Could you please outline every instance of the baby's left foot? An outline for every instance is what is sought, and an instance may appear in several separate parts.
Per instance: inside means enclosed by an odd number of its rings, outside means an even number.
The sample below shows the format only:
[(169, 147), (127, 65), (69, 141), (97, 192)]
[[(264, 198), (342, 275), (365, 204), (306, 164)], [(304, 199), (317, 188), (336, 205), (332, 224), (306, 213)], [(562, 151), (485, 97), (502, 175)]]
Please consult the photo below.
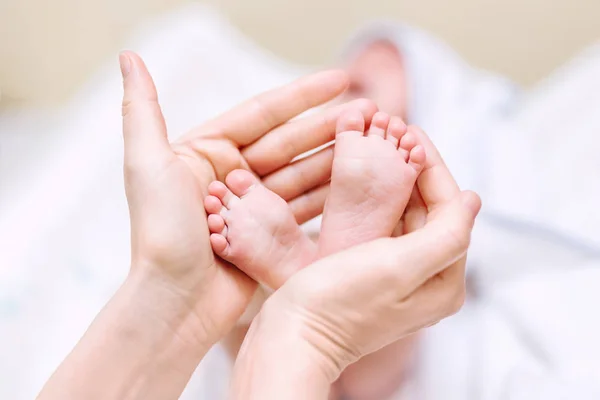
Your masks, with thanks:
[(398, 118), (379, 112), (373, 118), (370, 128), (366, 131), (364, 117), (358, 111), (346, 114), (339, 119), (334, 154), (330, 193), (325, 208), (319, 244), (319, 253), (321, 257), (365, 242), (384, 237), (390, 237), (404, 212), (417, 178), (423, 167), (425, 160), (425, 149), (418, 144), (415, 136), (407, 131), (406, 125)]
[(213, 251), (223, 259), (230, 262), (254, 279), (274, 289), (282, 285), (289, 276), (314, 260), (316, 246), (302, 231), (286, 201), (262, 185), (258, 179), (246, 170), (235, 170), (226, 177), (226, 184), (216, 181), (209, 185), (209, 195), (205, 201), (205, 207), (208, 213), (208, 223), (211, 234), (210, 238)]

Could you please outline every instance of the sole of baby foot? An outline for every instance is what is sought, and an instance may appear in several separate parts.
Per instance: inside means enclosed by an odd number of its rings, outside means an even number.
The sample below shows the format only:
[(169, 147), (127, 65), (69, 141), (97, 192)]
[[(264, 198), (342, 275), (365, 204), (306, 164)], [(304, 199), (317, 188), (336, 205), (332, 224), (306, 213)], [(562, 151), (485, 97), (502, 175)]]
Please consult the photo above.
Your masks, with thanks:
[(425, 163), (425, 150), (417, 141), (417, 136), (407, 132), (407, 127), (401, 119), (380, 112), (375, 115), (367, 132), (365, 129), (365, 121), (359, 112), (348, 112), (339, 119), (335, 145), (330, 194), (326, 204), (319, 243), (319, 255), (324, 256), (364, 242), (391, 235), (405, 209), (418, 176)]
[(262, 185), (258, 179), (246, 170), (234, 170), (226, 177), (225, 184), (218, 181), (212, 182), (208, 188), (209, 194), (205, 200), (205, 207), (208, 214), (208, 223), (211, 234), (210, 241), (215, 254), (234, 265), (254, 279), (274, 289), (282, 285), (289, 276), (312, 261), (316, 252), (316, 245), (303, 233), (286, 201)]

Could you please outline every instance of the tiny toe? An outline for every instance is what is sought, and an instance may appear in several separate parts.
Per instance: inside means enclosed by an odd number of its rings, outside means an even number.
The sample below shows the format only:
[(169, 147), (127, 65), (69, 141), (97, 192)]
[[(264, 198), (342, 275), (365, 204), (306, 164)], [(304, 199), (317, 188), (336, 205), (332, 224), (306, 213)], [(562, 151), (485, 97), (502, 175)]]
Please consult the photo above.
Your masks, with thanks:
[(370, 136), (384, 138), (386, 130), (390, 121), (390, 118), (388, 114), (383, 112), (377, 112), (373, 117), (369, 130), (367, 135)]
[(223, 235), (214, 233), (210, 235), (210, 237), (211, 247), (215, 253), (221, 256), (225, 256), (227, 252), (229, 245), (226, 238)]
[(210, 196), (207, 196), (204, 203), (207, 213), (212, 214), (218, 214), (222, 211), (223, 205), (221, 201), (218, 197), (212, 195), (208, 195)]
[(402, 136), (400, 140), (399, 149), (398, 149), (402, 154), (406, 162), (408, 162), (409, 158), (410, 151), (417, 145), (417, 141), (415, 135), (412, 133), (408, 132)]
[(409, 151), (413, 149), (417, 144), (416, 136), (412, 133), (409, 132), (402, 136), (402, 137), (400, 141), (400, 147), (407, 151)]
[(340, 116), (337, 123), (336, 130), (337, 135), (350, 136), (356, 136), (360, 137), (364, 136), (365, 126), (365, 122), (364, 117), (359, 110), (349, 110)]
[(426, 155), (425, 148), (421, 145), (417, 145), (409, 152), (409, 157), (408, 164), (412, 167), (418, 172), (421, 172), (424, 167), (426, 160)]
[(407, 131), (407, 125), (403, 122), (401, 118), (397, 117), (392, 117), (388, 126), (386, 134), (386, 139), (392, 143), (397, 149), (401, 138), (405, 135)]
[(248, 171), (239, 169), (233, 171), (228, 174), (225, 180), (228, 188), (231, 189), (232, 195), (242, 197), (248, 194), (252, 190), (254, 186), (260, 183), (258, 178)]
[(225, 184), (219, 181), (214, 181), (209, 185), (208, 190), (211, 195), (215, 196), (220, 199), (223, 204), (226, 208), (231, 209), (239, 199)]
[(223, 182), (218, 181), (214, 181), (209, 184), (208, 188), (208, 192), (209, 194), (219, 198), (222, 199), (225, 195), (228, 189), (227, 188)]
[(208, 217), (208, 223), (209, 231), (212, 233), (222, 233), (224, 230), (225, 226), (225, 222), (222, 216), (218, 214), (210, 214)]

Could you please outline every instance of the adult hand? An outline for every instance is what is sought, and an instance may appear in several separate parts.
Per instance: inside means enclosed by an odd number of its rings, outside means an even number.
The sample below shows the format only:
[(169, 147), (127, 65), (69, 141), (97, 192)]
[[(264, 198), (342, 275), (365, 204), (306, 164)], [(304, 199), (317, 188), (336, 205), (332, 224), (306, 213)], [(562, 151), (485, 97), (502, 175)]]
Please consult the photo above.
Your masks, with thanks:
[(185, 295), (209, 343), (213, 343), (229, 330), (245, 308), (256, 285), (242, 273), (214, 257), (208, 238), (209, 233), (202, 201), (207, 194), (207, 184), (216, 179), (222, 179), (235, 168), (247, 168), (263, 179), (264, 184), (288, 200), (300, 222), (320, 213), (325, 200), (331, 165), (331, 149), (325, 149), (301, 161), (289, 164), (296, 156), (330, 141), (334, 137), (336, 120), (339, 114), (349, 107), (359, 107), (368, 119), (376, 110), (370, 101), (359, 101), (290, 122), (292, 118), (339, 95), (348, 86), (345, 73), (338, 71), (317, 74), (258, 96), (183, 136), (172, 146), (168, 143), (165, 125), (151, 78), (140, 59), (133, 53), (123, 53), (125, 93), (123, 108), (125, 148), (125, 174), (132, 221), (133, 271), (140, 270), (174, 286), (177, 293)]
[[(326, 398), (330, 385), (346, 366), (364, 356), (456, 312), (463, 304), (465, 292), (464, 268), (471, 230), (480, 206), (480, 199), (471, 192), (461, 193), (434, 147), (422, 132), (412, 128), (421, 137), (428, 156), (427, 165), (419, 181), (419, 187), (405, 220), (406, 228), (410, 233), (400, 237), (381, 239), (323, 259), (296, 273), (267, 301), (253, 323), (240, 352), (234, 375), (234, 397), (239, 398)], [(249, 370), (259, 370), (261, 374), (252, 374)]]
[[(96, 319), (80, 342), (46, 385), (39, 398), (68, 399), (177, 398), (207, 350), (230, 330), (246, 307), (256, 288), (256, 283), (238, 270), (214, 257), (209, 240), (209, 232), (203, 203), (209, 183), (236, 168), (248, 168), (263, 179), (264, 183), (290, 201), (300, 222), (320, 213), (325, 199), (331, 163), (331, 150), (326, 149), (298, 162), (290, 163), (297, 155), (332, 140), (337, 116), (347, 108), (342, 106), (290, 122), (291, 118), (336, 96), (347, 87), (347, 78), (343, 72), (328, 72), (314, 75), (259, 96), (191, 132), (172, 145), (168, 142), (166, 128), (152, 79), (141, 59), (133, 53), (124, 52), (120, 60), (124, 80), (123, 125), (125, 148), (124, 174), (131, 221), (132, 256), (130, 273), (126, 281)], [(376, 107), (368, 100), (348, 105), (358, 107), (370, 118)]]
[[(355, 398), (386, 398), (397, 392), (406, 381), (410, 369), (414, 365), (420, 334), (415, 334), (398, 341), (368, 356), (349, 366), (343, 373), (335, 384), (335, 389), (346, 397)], [(441, 207), (449, 201), (459, 192), (459, 188), (444, 163), (438, 151), (426, 134), (420, 128), (410, 125), (409, 130), (418, 138), (420, 143), (426, 148), (427, 156), (426, 164), (404, 214), (393, 235), (397, 237), (417, 230), (423, 227), (427, 221), (433, 219)], [(464, 280), (466, 257), (462, 257), (459, 261), (439, 275), (441, 279), (459, 281)]]

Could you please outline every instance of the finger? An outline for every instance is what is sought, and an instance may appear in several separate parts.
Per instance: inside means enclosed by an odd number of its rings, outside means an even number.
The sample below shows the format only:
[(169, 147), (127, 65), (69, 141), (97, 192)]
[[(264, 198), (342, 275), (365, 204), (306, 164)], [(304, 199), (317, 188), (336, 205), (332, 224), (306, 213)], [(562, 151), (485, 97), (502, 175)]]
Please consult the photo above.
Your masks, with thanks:
[[(440, 279), (451, 282), (464, 281), (466, 274), (466, 269), (467, 257), (466, 254), (446, 269), (441, 271), (438, 275)], [(477, 215), (481, 208), (481, 200), (478, 195), (473, 192), (466, 191), (459, 195), (463, 198), (463, 202), (469, 206), (471, 211)]]
[(242, 153), (252, 169), (261, 176), (272, 172), (282, 167), (298, 156), (306, 152), (331, 141), (335, 138), (336, 126), (338, 120), (341, 115), (349, 110), (359, 110), (363, 115), (366, 121), (369, 122), (377, 110), (376, 104), (369, 100), (359, 99), (354, 101), (328, 109), (306, 117), (282, 125), (270, 132), (251, 145), (245, 148)]
[[(363, 249), (366, 254), (378, 254), (381, 260), (377, 265), (384, 269), (388, 275), (388, 279), (395, 279), (398, 285), (410, 288), (417, 288), (435, 275), (458, 262), (462, 262), (470, 244), (470, 237), (474, 222), (481, 205), (479, 197), (472, 192), (463, 192), (441, 210), (436, 219), (428, 222), (426, 226), (414, 232), (401, 237), (373, 243), (379, 247), (367, 250)], [(456, 271), (451, 274), (459, 275), (461, 271)]]
[(158, 102), (157, 92), (151, 76), (141, 58), (135, 53), (127, 51), (120, 54), (120, 64), (123, 77), (124, 94), (122, 107), (124, 143), (125, 149), (125, 164), (129, 165), (147, 162), (156, 162), (156, 156), (171, 154), (164, 117)]
[[(184, 144), (180, 143), (176, 143), (172, 145), (173, 150), (178, 154), (187, 155), (198, 163), (204, 163), (208, 171), (214, 171), (215, 176), (211, 177), (206, 184), (211, 181), (216, 179), (222, 181), (224, 181), (227, 174), (236, 169), (249, 169), (248, 165), (240, 155), (235, 146), (232, 142), (226, 140), (218, 139), (203, 138), (201, 139), (191, 139)], [(208, 160), (218, 160), (218, 163), (212, 163)]]
[(467, 191), (461, 193), (439, 213), (439, 215), (435, 220), (428, 222), (424, 229), (417, 231), (422, 235), (427, 235), (429, 230), (432, 230), (438, 234), (439, 242), (446, 250), (452, 249), (456, 255), (462, 248), (463, 254), (444, 268), (441, 262), (438, 268), (430, 268), (430, 277), (424, 276), (426, 279), (420, 279), (419, 284), (424, 283), (427, 279), (431, 279), (437, 275), (437, 278), (455, 285), (464, 286), (466, 261), (466, 256), (468, 248), (470, 244), (470, 237), (475, 219), (481, 208), (481, 200), (478, 195), (473, 192)]
[[(426, 161), (425, 166), (418, 180), (418, 187), (430, 213), (428, 216), (429, 221), (438, 219), (437, 211), (445, 207), (460, 191), (458, 186), (444, 162), (439, 152), (427, 135), (422, 130), (417, 127), (411, 126), (409, 129), (415, 133), (419, 139), (420, 144), (424, 145), (426, 152)], [(450, 282), (463, 282), (465, 278), (466, 264), (467, 259), (465, 251), (464, 255), (456, 260), (446, 268), (440, 271), (437, 278), (443, 281)], [(471, 196), (471, 203), (478, 213), (481, 206), (481, 202), (479, 198), (471, 193), (467, 192), (462, 194), (463, 198)]]
[(262, 179), (264, 185), (271, 190), (287, 201), (292, 200), (306, 192), (329, 181), (331, 174), (333, 158), (333, 146), (330, 146), (306, 158), (296, 161), (281, 169), (267, 176)]
[(421, 228), (426, 224), (427, 220), (428, 210), (424, 203), (417, 187), (414, 187), (405, 210), (404, 214), (392, 233), (392, 237), (398, 237)]
[(326, 184), (297, 197), (288, 203), (292, 210), (298, 224), (302, 224), (322, 214), (326, 199), (329, 192), (329, 184)]
[(423, 199), (418, 188), (415, 187), (412, 192), (403, 218), (405, 223), (404, 228), (404, 233), (408, 233), (413, 232), (425, 226), (427, 221), (428, 211)]
[[(385, 293), (387, 298), (398, 300), (406, 299), (427, 281), (465, 255), (469, 244), (471, 230), (480, 205), (478, 197), (472, 193), (466, 193), (459, 196), (440, 212), (437, 219), (416, 232), (397, 238), (384, 238), (351, 248), (324, 258), (307, 267), (293, 276), (290, 281), (318, 272), (319, 277), (324, 281), (330, 279), (338, 280), (346, 279), (350, 282), (361, 282), (353, 290), (370, 292), (374, 286), (379, 293)], [(344, 276), (339, 275), (340, 265), (344, 266)]]
[[(467, 259), (466, 254), (459, 258), (447, 268), (441, 271), (424, 282), (417, 292), (412, 297), (418, 302), (423, 305), (428, 304), (436, 307), (436, 313), (430, 313), (434, 318), (429, 324), (435, 323), (440, 320), (459, 311), (464, 303), (466, 292), (465, 272)], [(481, 208), (481, 200), (475, 193), (467, 191), (460, 194), (461, 200), (468, 210), (474, 215), (478, 214)]]
[(406, 300), (412, 303), (414, 307), (406, 307), (418, 312), (410, 316), (404, 315), (407, 320), (413, 321), (413, 330), (416, 331), (426, 327), (430, 327), (445, 318), (456, 313), (461, 308), (464, 303), (466, 289), (464, 278), (456, 280), (449, 280), (435, 275), (414, 291), (409, 296)]
[(419, 128), (415, 126), (410, 126), (408, 130), (416, 135), (420, 144), (424, 146), (426, 154), (426, 160), (424, 168), (418, 179), (418, 186), (423, 199), (425, 203), (430, 211), (445, 204), (453, 199), (460, 191), (459, 187), (444, 162), (439, 152), (427, 135)]
[[(443, 260), (449, 261), (452, 255), (456, 258), (449, 264), (445, 266), (453, 267), (458, 263), (464, 263), (466, 259), (465, 255), (470, 244), (470, 238), (475, 220), (481, 208), (481, 200), (478, 195), (470, 191), (461, 192), (450, 202), (445, 205), (434, 218), (429, 220), (423, 228), (416, 231), (411, 234), (415, 236), (414, 240), (417, 242), (427, 237), (437, 242), (439, 246), (431, 251), (429, 255), (431, 261), (428, 278), (444, 270), (443, 265)], [(464, 279), (464, 272), (461, 278)]]
[(344, 71), (338, 70), (317, 73), (301, 78), (290, 84), (259, 95), (247, 101), (198, 128), (181, 137), (179, 141), (185, 141), (195, 138), (200, 131), (203, 135), (210, 134), (228, 138), (238, 146), (244, 146), (253, 142), (277, 126), (310, 109), (326, 102), (336, 97), (348, 87), (348, 76)]

